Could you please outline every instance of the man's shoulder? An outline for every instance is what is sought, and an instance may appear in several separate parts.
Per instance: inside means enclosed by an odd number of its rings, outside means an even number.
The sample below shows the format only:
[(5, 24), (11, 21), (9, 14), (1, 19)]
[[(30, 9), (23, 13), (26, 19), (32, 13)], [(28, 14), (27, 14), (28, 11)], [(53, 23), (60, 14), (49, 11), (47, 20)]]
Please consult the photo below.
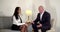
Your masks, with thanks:
[(45, 14), (49, 14), (50, 16), (50, 13), (46, 11), (45, 10)]
[(37, 14), (40, 15), (40, 13)]

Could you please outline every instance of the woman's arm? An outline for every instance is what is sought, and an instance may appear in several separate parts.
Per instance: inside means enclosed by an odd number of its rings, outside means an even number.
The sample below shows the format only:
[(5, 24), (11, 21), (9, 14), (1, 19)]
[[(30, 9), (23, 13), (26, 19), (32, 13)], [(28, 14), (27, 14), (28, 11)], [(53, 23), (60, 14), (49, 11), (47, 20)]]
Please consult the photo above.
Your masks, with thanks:
[(19, 26), (24, 24), (26, 23), (21, 23), (17, 20), (16, 19), (14, 15), (13, 17), (13, 24), (15, 24)]

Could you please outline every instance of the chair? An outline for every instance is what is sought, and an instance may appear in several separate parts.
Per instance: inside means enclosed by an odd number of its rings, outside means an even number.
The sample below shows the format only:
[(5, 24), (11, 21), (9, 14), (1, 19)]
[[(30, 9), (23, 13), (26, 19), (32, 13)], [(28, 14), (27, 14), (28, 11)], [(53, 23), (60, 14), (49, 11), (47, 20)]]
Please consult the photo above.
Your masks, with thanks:
[(54, 27), (55, 23), (54, 19), (51, 19), (51, 27), (52, 25), (51, 30), (46, 31), (48, 32), (55, 32), (55, 31)]

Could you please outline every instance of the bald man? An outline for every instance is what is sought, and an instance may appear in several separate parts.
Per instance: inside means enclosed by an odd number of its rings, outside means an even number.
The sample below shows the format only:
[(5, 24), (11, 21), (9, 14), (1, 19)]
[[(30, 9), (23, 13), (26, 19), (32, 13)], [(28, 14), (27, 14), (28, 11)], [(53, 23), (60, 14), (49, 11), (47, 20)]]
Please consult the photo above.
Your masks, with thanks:
[(45, 31), (50, 30), (51, 26), (50, 21), (50, 13), (49, 13), (46, 11), (45, 11), (43, 6), (39, 6), (38, 11), (39, 9), (39, 12), (36, 19), (32, 22), (32, 26), (34, 30), (34, 32), (38, 32), (38, 29), (41, 29), (41, 32), (47, 32)]

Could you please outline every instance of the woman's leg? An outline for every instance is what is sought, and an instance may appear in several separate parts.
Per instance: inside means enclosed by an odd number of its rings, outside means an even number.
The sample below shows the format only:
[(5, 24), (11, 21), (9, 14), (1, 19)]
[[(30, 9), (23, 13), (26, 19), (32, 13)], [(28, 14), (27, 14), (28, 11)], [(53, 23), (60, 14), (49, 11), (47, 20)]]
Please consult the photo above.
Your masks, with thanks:
[(22, 25), (20, 29), (21, 29), (21, 32), (24, 32), (24, 26)]
[(24, 32), (29, 32), (27, 30), (27, 26), (25, 24), (24, 26)]
[(21, 29), (21, 32), (27, 32), (27, 26), (25, 25), (23, 25)]
[(25, 28), (25, 32), (29, 32), (27, 30), (27, 26), (25, 26), (24, 30)]

